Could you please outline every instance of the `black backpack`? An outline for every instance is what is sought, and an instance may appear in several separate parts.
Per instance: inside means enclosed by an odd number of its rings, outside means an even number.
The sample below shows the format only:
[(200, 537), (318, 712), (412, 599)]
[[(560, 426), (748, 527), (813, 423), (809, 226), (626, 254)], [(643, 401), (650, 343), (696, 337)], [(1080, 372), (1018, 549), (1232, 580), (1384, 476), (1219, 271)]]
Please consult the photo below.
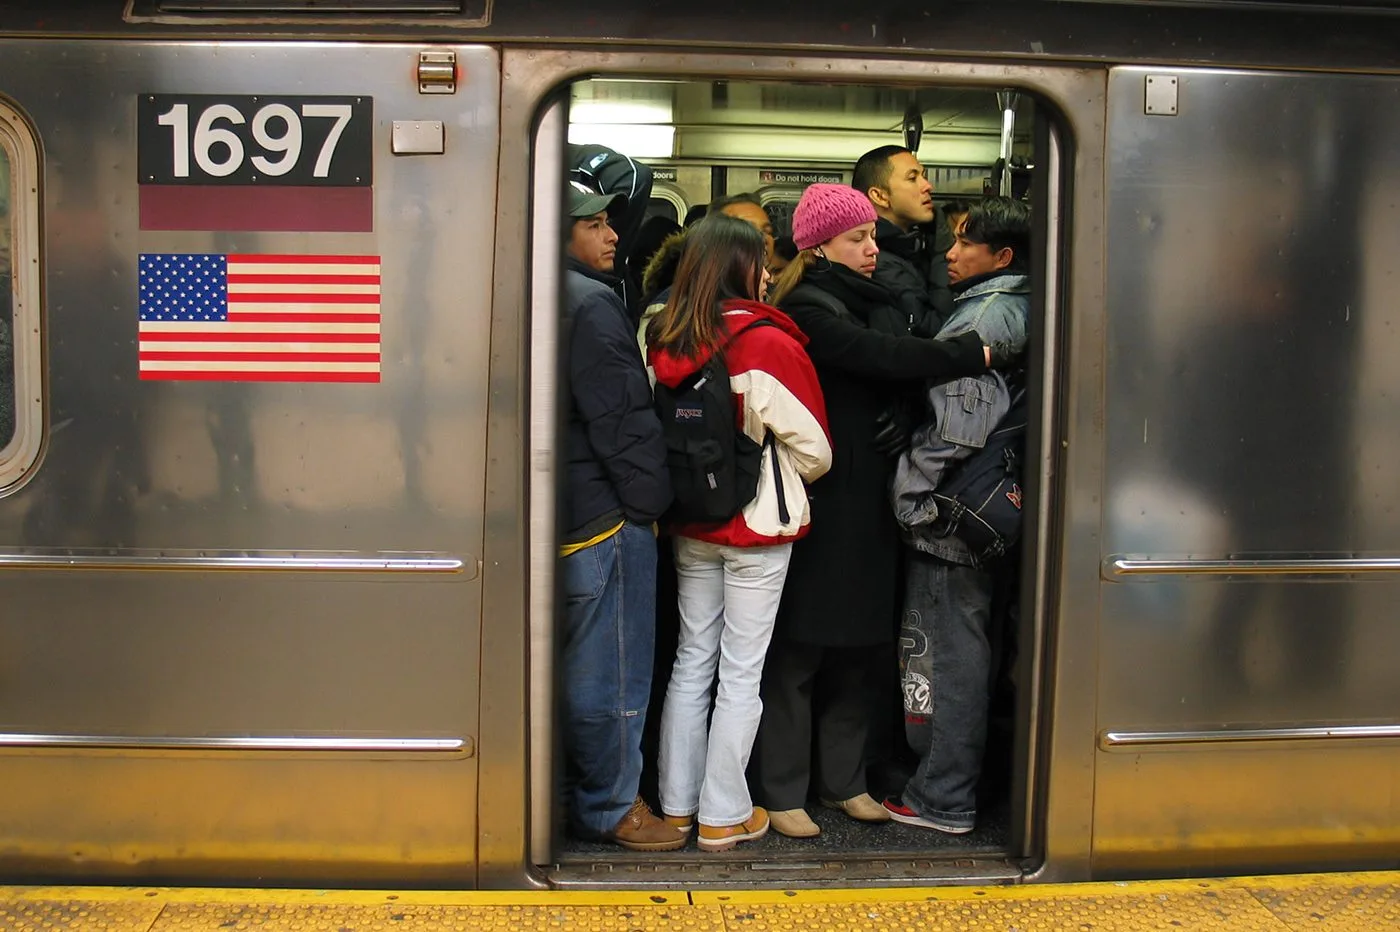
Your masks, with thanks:
[[(738, 428), (728, 369), (722, 351), (716, 351), (696, 373), (673, 389), (658, 381), (654, 388), (655, 404), (662, 426), (674, 499), (667, 520), (683, 524), (717, 525), (728, 521), (756, 497), (761, 461), (765, 446), (772, 452), (774, 473), (777, 478), (780, 519), (789, 521), (771, 431), (762, 444), (756, 443)], [(730, 336), (731, 345), (743, 332), (756, 326), (773, 325), (764, 319), (749, 324)]]
[(955, 536), (970, 548), (974, 565), (985, 568), (1010, 551), (1021, 537), (1023, 492), (1022, 487), (1024, 441), (1028, 419), (1028, 405), (1025, 388), (1014, 388), (1009, 410), (989, 436), (985, 445), (961, 463), (933, 494), (939, 513), (930, 530), (938, 537)]

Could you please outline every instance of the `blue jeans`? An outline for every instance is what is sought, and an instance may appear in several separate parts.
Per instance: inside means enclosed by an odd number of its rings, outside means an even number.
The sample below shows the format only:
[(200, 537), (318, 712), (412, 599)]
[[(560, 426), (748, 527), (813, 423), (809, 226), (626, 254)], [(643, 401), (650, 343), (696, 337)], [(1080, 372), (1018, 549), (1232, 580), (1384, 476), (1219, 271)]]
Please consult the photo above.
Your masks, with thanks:
[(904, 619), (899, 640), (907, 741), (922, 760), (903, 792), (903, 802), (923, 817), (957, 825), (975, 826), (976, 793), (987, 736), (991, 663), (989, 636), (995, 580), (990, 573), (912, 552), (908, 562)]
[[(746, 821), (754, 812), (745, 775), (761, 716), (760, 682), (792, 551), (792, 544), (741, 548), (676, 537), (675, 550), (681, 624), (678, 648), (662, 713), (659, 764), (660, 802), (664, 813), (677, 816), (698, 815), (698, 821), (709, 826), (727, 826)], [(711, 690), (718, 675), (718, 685), (711, 717)]]
[(561, 592), (565, 602), (562, 655), (563, 676), (561, 686), (570, 819), (575, 829), (590, 837), (610, 832), (630, 808), (637, 795), (642, 766), (641, 743), (650, 691), (654, 649), (657, 542), (650, 529), (629, 523), (605, 541), (560, 559)]

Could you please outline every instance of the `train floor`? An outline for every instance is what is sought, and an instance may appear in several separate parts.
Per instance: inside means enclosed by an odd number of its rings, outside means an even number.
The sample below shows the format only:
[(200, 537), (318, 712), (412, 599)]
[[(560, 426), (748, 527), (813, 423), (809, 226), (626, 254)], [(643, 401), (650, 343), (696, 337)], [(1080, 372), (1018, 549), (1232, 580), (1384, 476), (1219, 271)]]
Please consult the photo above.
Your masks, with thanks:
[(1176, 932), (1353, 932), (1400, 928), (1400, 872), (1058, 885), (744, 892), (714, 890), (473, 892), (131, 888), (107, 887), (0, 887), (0, 928), (7, 932), (465, 932), (579, 929), (589, 932), (644, 932), (655, 929), (694, 932), (758, 932), (846, 930), (948, 932), (1028, 932), (1172, 930)]
[(808, 862), (849, 862), (862, 860), (919, 859), (937, 862), (971, 858), (1000, 859), (1008, 848), (1009, 810), (1004, 803), (980, 814), (975, 831), (960, 836), (889, 822), (874, 824), (856, 822), (839, 812), (812, 805), (807, 810), (822, 831), (816, 839), (793, 839), (770, 831), (764, 838), (737, 846), (729, 852), (711, 853), (698, 851), (693, 841), (680, 851), (664, 854), (630, 853), (610, 844), (566, 838), (560, 850), (561, 864), (604, 862), (616, 865), (646, 864), (654, 871), (657, 865), (670, 862), (711, 864), (717, 862), (761, 862), (770, 870), (800, 872)]

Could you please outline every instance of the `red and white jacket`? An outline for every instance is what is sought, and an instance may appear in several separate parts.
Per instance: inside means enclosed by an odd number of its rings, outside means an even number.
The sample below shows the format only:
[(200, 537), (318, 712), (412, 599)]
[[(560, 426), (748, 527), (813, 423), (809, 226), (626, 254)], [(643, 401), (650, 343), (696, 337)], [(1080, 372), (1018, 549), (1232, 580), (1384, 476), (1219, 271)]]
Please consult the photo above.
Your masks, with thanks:
[[(820, 478), (831, 466), (832, 452), (824, 402), (815, 369), (805, 350), (806, 336), (783, 311), (755, 301), (731, 300), (723, 304), (723, 316), (727, 329), (724, 345), (739, 428), (760, 445), (770, 429), (774, 436), (789, 521), (781, 522), (771, 453), (763, 455), (756, 498), (725, 524), (715, 527), (676, 526), (669, 529), (676, 535), (722, 545), (750, 547), (789, 543), (805, 536), (811, 519), (805, 484)], [(710, 356), (710, 350), (693, 359), (652, 347), (647, 359), (658, 381), (675, 388), (704, 365)], [(775, 325), (751, 327), (731, 342), (729, 336), (761, 318)]]

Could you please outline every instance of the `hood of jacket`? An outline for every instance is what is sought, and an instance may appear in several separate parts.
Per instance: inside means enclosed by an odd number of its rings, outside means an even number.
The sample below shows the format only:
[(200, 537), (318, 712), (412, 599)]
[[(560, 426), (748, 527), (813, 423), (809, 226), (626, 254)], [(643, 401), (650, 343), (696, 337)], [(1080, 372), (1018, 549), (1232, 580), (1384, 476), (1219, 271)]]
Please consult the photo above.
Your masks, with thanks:
[(681, 231), (670, 235), (664, 239), (645, 267), (641, 281), (643, 298), (649, 303), (654, 303), (659, 292), (670, 288), (673, 283), (686, 237), (688, 231)]
[[(787, 314), (771, 306), (755, 301), (734, 299), (726, 301), (722, 304), (725, 333), (717, 349), (728, 349), (733, 334), (760, 319), (768, 321), (805, 347), (808, 339)], [(659, 382), (673, 388), (694, 374), (708, 362), (716, 348), (706, 348), (694, 357), (678, 355), (665, 348), (651, 348), (648, 352), (648, 362), (652, 367)]]

